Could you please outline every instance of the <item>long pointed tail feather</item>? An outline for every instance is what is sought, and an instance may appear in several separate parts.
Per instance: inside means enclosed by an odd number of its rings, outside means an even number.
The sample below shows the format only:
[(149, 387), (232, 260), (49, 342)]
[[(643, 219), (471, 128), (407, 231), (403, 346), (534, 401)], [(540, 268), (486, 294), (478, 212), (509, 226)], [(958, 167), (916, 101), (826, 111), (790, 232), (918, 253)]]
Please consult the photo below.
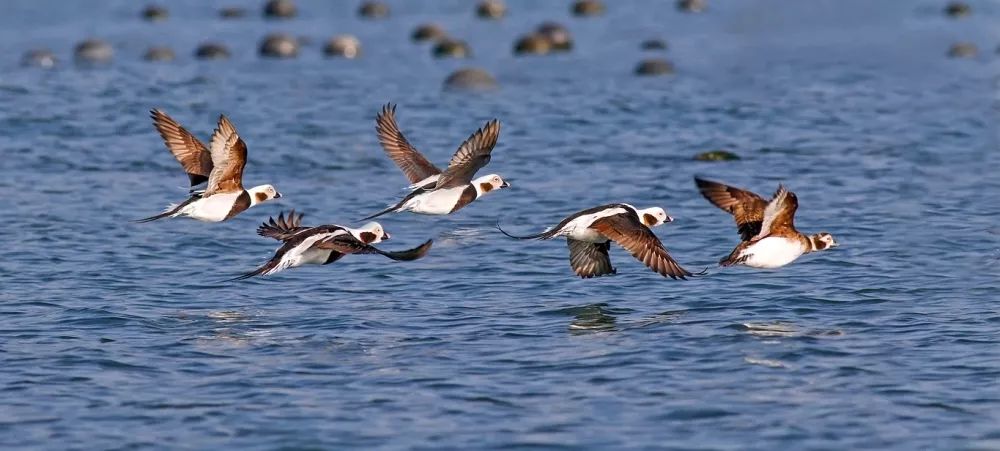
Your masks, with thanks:
[(372, 219), (389, 213), (398, 211), (398, 210), (401, 205), (397, 204), (371, 215), (364, 218), (360, 219), (360, 221), (364, 221)]
[(184, 204), (170, 204), (165, 211), (159, 214), (145, 218), (130, 221), (136, 223), (146, 223), (154, 221), (160, 219), (173, 216), (175, 214), (180, 211)]
[(499, 231), (508, 237), (515, 239), (521, 240), (540, 239), (548, 239), (552, 237), (552, 231), (547, 231), (540, 233), (531, 235), (523, 236), (516, 236), (509, 233), (502, 229), (498, 219), (496, 227)]
[(226, 279), (225, 282), (229, 282), (243, 280), (258, 276), (263, 274), (270, 270), (274, 266), (272, 262), (268, 262), (268, 263), (252, 271), (230, 279)]

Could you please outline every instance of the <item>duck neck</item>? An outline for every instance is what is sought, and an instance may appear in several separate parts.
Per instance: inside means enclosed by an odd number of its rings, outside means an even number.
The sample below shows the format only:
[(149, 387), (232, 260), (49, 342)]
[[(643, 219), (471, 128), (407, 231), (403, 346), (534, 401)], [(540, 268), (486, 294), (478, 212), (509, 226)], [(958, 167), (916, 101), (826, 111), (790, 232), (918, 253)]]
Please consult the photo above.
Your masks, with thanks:
[(815, 252), (826, 248), (826, 243), (820, 240), (818, 235), (809, 235), (807, 238), (809, 244), (807, 252)]

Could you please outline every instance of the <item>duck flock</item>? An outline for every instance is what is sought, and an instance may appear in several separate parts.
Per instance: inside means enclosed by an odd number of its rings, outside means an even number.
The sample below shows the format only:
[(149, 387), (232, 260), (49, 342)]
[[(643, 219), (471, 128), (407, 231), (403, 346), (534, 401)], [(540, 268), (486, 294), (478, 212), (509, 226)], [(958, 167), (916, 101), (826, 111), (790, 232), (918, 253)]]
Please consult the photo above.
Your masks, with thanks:
[[(259, 204), (283, 197), (272, 183), (245, 188), (242, 180), (247, 158), (247, 146), (230, 120), (221, 114), (207, 146), (164, 111), (155, 108), (150, 113), (155, 128), (190, 180), (189, 198), (169, 206), (162, 213), (135, 221), (145, 223), (166, 218), (187, 217), (211, 223), (226, 221)], [(408, 181), (409, 193), (399, 201), (362, 219), (366, 221), (386, 214), (406, 212), (427, 215), (450, 215), (491, 193), (511, 187), (499, 174), (476, 176), (489, 162), (500, 137), (500, 120), (490, 120), (461, 143), (443, 171), (432, 163), (408, 141), (396, 122), (396, 105), (384, 105), (375, 118), (375, 130), (384, 153), (399, 167)], [(662, 207), (639, 208), (625, 202), (589, 207), (571, 214), (538, 234), (516, 236), (496, 226), (503, 235), (518, 240), (544, 240), (566, 237), (571, 268), (579, 277), (590, 278), (617, 273), (609, 256), (612, 240), (656, 273), (675, 280), (695, 276), (674, 259), (651, 228), (673, 221)], [(741, 241), (718, 263), (722, 266), (742, 265), (757, 268), (778, 268), (793, 262), (803, 254), (834, 248), (839, 244), (829, 232), (807, 235), (798, 231), (793, 223), (798, 204), (797, 196), (780, 184), (769, 200), (753, 192), (695, 176), (694, 181), (700, 192), (710, 203), (734, 216)], [(303, 215), (292, 210), (269, 218), (257, 228), (258, 235), (282, 242), (272, 257), (260, 266), (232, 280), (266, 276), (306, 264), (329, 265), (350, 254), (378, 254), (397, 261), (412, 261), (426, 256), (434, 242), (430, 239), (415, 248), (391, 252), (375, 246), (391, 237), (381, 224), (373, 221), (356, 228), (337, 224), (303, 226)]]

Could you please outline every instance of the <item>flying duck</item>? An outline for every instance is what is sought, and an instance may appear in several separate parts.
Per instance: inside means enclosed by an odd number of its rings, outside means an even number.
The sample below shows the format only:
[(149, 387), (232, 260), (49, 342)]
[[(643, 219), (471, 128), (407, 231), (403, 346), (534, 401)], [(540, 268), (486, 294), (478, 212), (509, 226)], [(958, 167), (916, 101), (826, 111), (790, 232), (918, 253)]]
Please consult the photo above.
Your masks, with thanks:
[(825, 232), (807, 236), (796, 230), (794, 226), (794, 215), (798, 206), (797, 196), (780, 185), (770, 201), (766, 201), (756, 193), (696, 177), (695, 181), (702, 195), (714, 205), (733, 215), (742, 241), (729, 255), (720, 261), (720, 266), (744, 265), (757, 268), (776, 268), (789, 264), (804, 254), (839, 246), (831, 234)]
[(609, 255), (610, 241), (615, 241), (648, 267), (665, 277), (684, 279), (692, 274), (680, 266), (670, 255), (650, 228), (673, 220), (662, 208), (656, 207), (639, 210), (630, 204), (614, 203), (584, 210), (568, 216), (555, 226), (541, 233), (528, 236), (513, 236), (497, 226), (500, 231), (509, 237), (517, 239), (539, 239), (546, 240), (562, 236), (566, 236), (570, 254), (570, 264), (576, 274), (582, 278), (589, 278), (616, 273), (616, 269), (611, 264)]
[(257, 229), (259, 235), (272, 238), (282, 242), (272, 258), (265, 264), (253, 271), (231, 280), (240, 280), (259, 275), (270, 275), (286, 269), (308, 264), (326, 265), (334, 262), (348, 254), (379, 254), (398, 261), (409, 261), (418, 259), (426, 255), (432, 244), (432, 239), (415, 248), (396, 252), (383, 251), (371, 245), (391, 238), (378, 222), (370, 222), (357, 229), (332, 224), (313, 227), (305, 227), (301, 225), (303, 214), (296, 214), (293, 209), (286, 218), (283, 212), (276, 219), (272, 217)]
[(362, 219), (367, 220), (392, 212), (407, 211), (430, 215), (446, 215), (455, 212), (489, 192), (511, 186), (495, 173), (473, 179), (475, 173), (490, 162), (490, 155), (499, 137), (500, 123), (495, 119), (488, 122), (468, 138), (456, 151), (444, 172), (431, 163), (415, 148), (410, 144), (400, 130), (395, 119), (395, 104), (386, 104), (376, 118), (376, 129), (381, 146), (409, 180), (411, 192), (395, 205)]
[[(163, 213), (135, 221), (143, 223), (163, 218), (185, 216), (208, 222), (219, 222), (227, 220), (253, 206), (282, 196), (271, 184), (256, 186), (248, 190), (243, 188), (242, 178), (247, 156), (247, 147), (228, 118), (221, 114), (208, 148), (183, 127), (162, 111), (155, 109), (150, 112), (154, 125), (170, 151), (180, 163), (190, 179), (190, 197), (179, 204), (171, 204)], [(197, 188), (205, 183), (204, 190)]]

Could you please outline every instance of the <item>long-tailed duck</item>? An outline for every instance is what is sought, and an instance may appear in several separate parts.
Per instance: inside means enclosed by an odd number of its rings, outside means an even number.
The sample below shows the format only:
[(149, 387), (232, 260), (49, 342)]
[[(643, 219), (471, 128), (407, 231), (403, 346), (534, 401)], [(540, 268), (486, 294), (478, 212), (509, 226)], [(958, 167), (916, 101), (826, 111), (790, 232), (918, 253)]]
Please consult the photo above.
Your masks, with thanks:
[(755, 193), (716, 182), (695, 177), (695, 181), (702, 195), (717, 207), (733, 215), (742, 241), (729, 255), (720, 261), (721, 266), (743, 265), (759, 268), (776, 268), (789, 264), (805, 253), (814, 252), (839, 246), (831, 234), (825, 232), (807, 236), (796, 230), (794, 226), (794, 215), (798, 207), (797, 196), (780, 185), (772, 199), (768, 202)]
[(656, 207), (639, 210), (629, 204), (615, 203), (587, 209), (570, 215), (555, 226), (541, 233), (528, 236), (513, 236), (497, 226), (500, 231), (509, 237), (519, 239), (549, 239), (566, 236), (570, 254), (570, 264), (576, 274), (583, 278), (588, 278), (617, 273), (611, 264), (609, 255), (610, 241), (615, 241), (648, 267), (665, 277), (684, 279), (692, 274), (680, 266), (670, 255), (650, 228), (673, 220), (662, 208)]
[(376, 130), (381, 144), (386, 154), (394, 161), (411, 183), (411, 192), (395, 205), (362, 219), (367, 220), (392, 212), (407, 211), (430, 215), (445, 215), (455, 212), (489, 192), (510, 186), (498, 174), (491, 174), (474, 179), (475, 173), (490, 162), (490, 155), (499, 137), (500, 123), (495, 119), (488, 122), (473, 134), (458, 148), (446, 169), (442, 171), (432, 164), (415, 148), (408, 141), (399, 129), (394, 116), (396, 105), (386, 104), (376, 118)]
[[(243, 188), (242, 178), (247, 156), (247, 147), (230, 121), (222, 114), (211, 138), (210, 150), (193, 135), (162, 111), (155, 109), (151, 113), (154, 125), (162, 137), (167, 147), (180, 163), (190, 179), (191, 186), (190, 197), (179, 204), (171, 204), (163, 213), (135, 221), (142, 223), (168, 217), (186, 216), (206, 222), (222, 222), (257, 204), (281, 197), (280, 193), (270, 184), (256, 186), (248, 190)], [(204, 190), (195, 189), (203, 183), (207, 183)]]
[(432, 244), (432, 239), (415, 248), (397, 252), (383, 251), (371, 245), (391, 238), (378, 222), (370, 222), (357, 229), (333, 224), (313, 227), (305, 227), (301, 225), (303, 214), (296, 214), (293, 209), (286, 217), (282, 212), (277, 219), (272, 217), (258, 228), (259, 235), (276, 239), (283, 243), (268, 262), (255, 270), (232, 280), (240, 280), (259, 275), (270, 275), (286, 269), (308, 264), (326, 265), (334, 262), (348, 254), (379, 254), (398, 261), (409, 261), (418, 259), (426, 255)]

